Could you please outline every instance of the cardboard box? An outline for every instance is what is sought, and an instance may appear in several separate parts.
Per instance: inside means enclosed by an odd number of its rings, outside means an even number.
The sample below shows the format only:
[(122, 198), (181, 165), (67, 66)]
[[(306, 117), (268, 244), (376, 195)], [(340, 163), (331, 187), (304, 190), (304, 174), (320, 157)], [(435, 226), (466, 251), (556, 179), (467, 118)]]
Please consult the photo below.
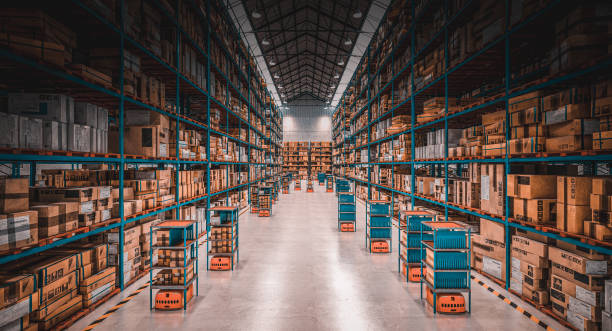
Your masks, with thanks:
[(563, 231), (566, 231), (571, 233), (582, 234), (584, 233), (584, 221), (591, 219), (591, 210), (589, 206), (580, 206), (557, 203), (556, 205), (557, 215), (556, 214), (557, 222), (557, 228)]
[(0, 147), (7, 148), (11, 148), (15, 149), (19, 148), (19, 116), (12, 114), (0, 113), (0, 117), (4, 119), (0, 123)]
[(513, 210), (515, 219), (532, 223), (537, 224), (556, 223), (556, 199), (525, 199), (513, 198)]
[(590, 114), (585, 104), (569, 104), (559, 107), (558, 109), (544, 112), (543, 117), (544, 123), (547, 125), (562, 123), (569, 120), (579, 119), (583, 118), (587, 118)]
[(78, 295), (76, 288), (66, 292), (65, 292), (54, 301), (48, 303), (40, 306), (39, 309), (33, 312), (30, 317), (35, 321), (44, 321), (47, 316), (51, 316), (57, 310)]
[(6, 326), (13, 321), (15, 321), (16, 317), (23, 316), (28, 314), (33, 311), (37, 310), (39, 307), (39, 292), (35, 291), (30, 295), (22, 299), (16, 303), (1, 310), (0, 311), (0, 327), (4, 328)]
[(595, 150), (605, 150), (612, 149), (612, 131), (606, 130), (608, 131), (594, 132), (592, 138), (593, 136), (593, 140), (592, 142), (594, 151)]
[(49, 121), (55, 121), (65, 123), (70, 123), (74, 121), (74, 102), (73, 98), (65, 95), (55, 94), (21, 93), (10, 93), (8, 97), (8, 108), (10, 113), (24, 115), (30, 117), (34, 117)]
[(556, 198), (556, 188), (555, 183), (558, 176), (550, 175), (525, 175), (509, 174), (507, 177), (507, 191), (509, 196), (525, 199), (551, 199)]
[(603, 211), (608, 210), (608, 203), (609, 197), (607, 196), (596, 194), (590, 194), (590, 208), (594, 210)]
[(574, 120), (567, 121), (552, 125), (547, 125), (548, 137), (578, 136), (585, 135), (591, 135), (595, 132), (599, 131), (599, 119), (576, 119)]
[(557, 203), (564, 203), (574, 205), (588, 206), (590, 203), (590, 196), (592, 189), (592, 177), (581, 177), (559, 176), (557, 178)]
[(600, 331), (597, 323), (584, 317), (579, 314), (572, 311), (568, 307), (567, 316), (567, 320), (569, 323), (580, 331)]
[(83, 280), (79, 285), (79, 293), (84, 295), (88, 295), (97, 289), (109, 283), (114, 282), (115, 278), (115, 267), (109, 267), (96, 274)]
[(586, 289), (575, 283), (557, 275), (551, 275), (551, 288), (578, 299), (590, 305), (595, 306), (600, 306), (602, 303), (603, 295), (603, 291), (594, 291)]
[(554, 247), (549, 247), (549, 256), (550, 260), (566, 266), (580, 273), (587, 275), (608, 275), (609, 271), (608, 266), (609, 261), (592, 260), (570, 252)]
[(511, 257), (512, 271), (516, 270), (522, 274), (530, 277), (534, 279), (548, 279), (549, 275), (549, 271), (548, 266), (544, 267), (538, 267), (534, 265), (527, 262), (522, 261), (518, 258), (514, 257)]
[(55, 301), (62, 297), (64, 294), (77, 288), (77, 283), (78, 275), (76, 270), (69, 273), (55, 281), (46, 285), (42, 286), (40, 290), (41, 302), (40, 300), (41, 305), (46, 305)]
[(78, 258), (76, 254), (61, 254), (61, 250), (56, 253), (55, 251), (46, 251), (42, 253), (45, 257), (35, 263), (31, 264), (26, 267), (26, 270), (35, 274), (38, 275), (39, 286), (49, 284), (76, 270)]
[(605, 311), (610, 312), (612, 312), (612, 279), (608, 279), (606, 280), (605, 281), (605, 285), (604, 300), (603, 298), (604, 303), (604, 307)]
[(612, 179), (608, 178), (592, 178), (592, 194), (602, 195), (606, 196), (608, 195), (612, 195)]
[(14, 274), (0, 274), (0, 309), (15, 303), (20, 300), (33, 293), (37, 286), (34, 274)]
[(38, 242), (38, 215), (36, 211), (26, 211), (22, 212), (11, 213), (7, 215), (0, 215), (0, 251), (4, 251), (17, 248), (23, 247), (34, 244)]
[(29, 206), (29, 183), (27, 177), (19, 178), (0, 177), (0, 213), (10, 213), (28, 210)]
[(531, 287), (524, 283), (523, 284), (522, 291), (522, 295), (526, 297), (531, 300), (537, 304), (543, 305), (547, 305), (549, 302), (549, 296), (548, 291), (543, 290), (539, 289), (535, 289)]
[(520, 236), (514, 235), (512, 237), (512, 247), (516, 247), (533, 254), (543, 257), (548, 257), (548, 244), (544, 243), (534, 240)]
[(551, 261), (551, 273), (559, 276), (563, 278), (571, 281), (584, 288), (588, 290), (595, 291), (602, 291), (604, 287), (604, 282), (605, 278), (600, 275), (586, 275), (578, 272), (564, 265), (557, 262)]
[(32, 207), (32, 209), (38, 212), (38, 234), (39, 238), (45, 238), (59, 234), (59, 206), (55, 205), (41, 205)]
[(572, 152), (584, 150), (591, 150), (593, 147), (593, 136), (589, 135), (578, 135), (576, 136), (572, 135), (570, 136), (554, 137), (550, 137), (546, 139), (546, 143), (545, 148), (546, 152)]
[(57, 309), (53, 314), (46, 317), (45, 320), (41, 321), (39, 325), (46, 329), (50, 329), (73, 314), (82, 309), (82, 298), (79, 294), (65, 304)]
[(530, 253), (525, 250), (516, 247), (512, 247), (512, 256), (522, 261), (535, 266), (539, 268), (546, 268), (548, 265), (548, 261), (546, 258)]

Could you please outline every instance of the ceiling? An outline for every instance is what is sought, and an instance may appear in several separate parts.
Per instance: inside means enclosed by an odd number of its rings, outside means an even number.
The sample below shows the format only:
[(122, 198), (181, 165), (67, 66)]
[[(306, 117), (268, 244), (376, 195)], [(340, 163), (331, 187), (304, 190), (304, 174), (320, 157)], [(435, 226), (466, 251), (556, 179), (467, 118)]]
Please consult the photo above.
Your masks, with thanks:
[[(301, 96), (309, 95), (322, 101), (331, 101), (334, 93), (346, 66), (372, 1), (366, 0), (342, 0), (338, 1), (320, 0), (299, 1), (295, 0), (242, 0), (250, 21), (258, 43), (282, 100), (289, 102)], [(362, 15), (355, 15), (358, 11)]]

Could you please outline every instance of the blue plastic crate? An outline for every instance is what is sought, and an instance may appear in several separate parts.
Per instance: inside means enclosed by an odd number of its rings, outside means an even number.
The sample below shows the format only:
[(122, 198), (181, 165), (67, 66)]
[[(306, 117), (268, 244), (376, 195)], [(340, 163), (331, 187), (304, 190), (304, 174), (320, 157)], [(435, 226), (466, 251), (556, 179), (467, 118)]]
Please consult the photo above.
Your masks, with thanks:
[(424, 251), (420, 249), (408, 249), (407, 252), (407, 262), (410, 263), (417, 263), (421, 261), (421, 256), (423, 255), (419, 254)]
[[(421, 235), (419, 234), (409, 234), (407, 240), (408, 238), (407, 247), (409, 247), (416, 248), (421, 247)], [(424, 233), (423, 236), (423, 240), (428, 241), (432, 241), (433, 239), (433, 234)]]
[(453, 270), (468, 269), (468, 256), (467, 252), (436, 252), (428, 249), (427, 252), (430, 257), (433, 253), (433, 264), (435, 269), (442, 270)]
[(462, 249), (467, 248), (466, 232), (462, 231), (452, 231), (445, 229), (440, 229), (435, 233), (434, 240), (434, 247), (441, 249)]
[(391, 229), (370, 229), (370, 237), (373, 239), (379, 238), (386, 239), (390, 239), (391, 237)]
[(421, 229), (421, 222), (426, 221), (433, 221), (433, 216), (408, 216), (407, 219), (408, 230), (411, 231), (420, 231)]
[(373, 227), (391, 227), (391, 222), (390, 217), (386, 216), (370, 216), (370, 226)]
[(339, 211), (344, 212), (354, 212), (356, 211), (356, 207), (353, 203), (352, 205), (346, 204), (340, 204), (339, 207)]
[(388, 215), (389, 213), (389, 204), (370, 204), (370, 214), (383, 215)]
[(354, 203), (355, 201), (355, 196), (352, 194), (339, 194), (338, 199), (339, 202), (344, 203)]
[(461, 289), (468, 288), (469, 277), (467, 272), (435, 272), (434, 275), (434, 284), (435, 288), (439, 288), (444, 289), (444, 288), (451, 289)]
[(339, 220), (342, 221), (355, 221), (356, 219), (356, 213), (339, 213)]

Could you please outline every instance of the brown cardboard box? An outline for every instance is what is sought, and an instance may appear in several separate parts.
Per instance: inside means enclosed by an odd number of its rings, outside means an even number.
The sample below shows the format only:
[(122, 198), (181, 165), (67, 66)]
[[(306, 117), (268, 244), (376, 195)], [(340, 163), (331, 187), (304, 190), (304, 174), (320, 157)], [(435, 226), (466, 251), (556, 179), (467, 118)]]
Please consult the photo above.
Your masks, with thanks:
[(512, 257), (512, 270), (516, 270), (522, 274), (530, 277), (534, 279), (548, 279), (549, 275), (549, 271), (548, 266), (543, 268), (530, 264), (515, 257)]
[(46, 305), (59, 299), (66, 293), (77, 288), (77, 280), (78, 276), (76, 270), (69, 273), (55, 281), (46, 285), (42, 286), (40, 290), (41, 298), (40, 305)]
[(599, 325), (596, 321), (590, 320), (579, 314), (571, 311), (568, 306), (567, 315), (567, 321), (573, 326), (577, 329), (583, 331), (600, 331)]
[(11, 273), (9, 274), (0, 274), (0, 308), (3, 308), (16, 302), (33, 293), (37, 286), (35, 282), (35, 276), (32, 274), (18, 274), (16, 275)]
[(607, 196), (602, 195), (598, 194), (592, 194), (594, 193), (590, 194), (590, 208), (596, 210), (608, 210), (608, 203), (609, 197)]
[(612, 131), (608, 130), (607, 131), (595, 132), (593, 134), (593, 149), (596, 150), (607, 150), (612, 149)]
[(54, 312), (61, 307), (78, 295), (76, 288), (72, 290), (65, 292), (59, 297), (54, 301), (49, 302), (46, 304), (40, 306), (39, 309), (31, 313), (30, 317), (35, 321), (43, 321), (48, 316), (53, 315)]
[(560, 123), (547, 126), (548, 137), (556, 137), (573, 136), (590, 135), (599, 130), (599, 120), (595, 119), (575, 119), (573, 120), (567, 121)]
[(536, 303), (542, 305), (547, 305), (549, 302), (549, 295), (547, 291), (539, 289), (535, 289), (531, 287), (524, 283), (523, 284), (522, 295), (526, 297)]
[(592, 178), (592, 194), (595, 194), (607, 196), (608, 195), (612, 195), (612, 179), (608, 178), (599, 178), (595, 177), (597, 178)]
[(569, 302), (569, 296), (557, 290), (551, 289), (550, 292), (550, 297), (551, 309), (553, 313), (557, 316), (561, 317), (562, 319), (566, 319), (567, 315), (567, 310)]
[[(125, 145), (124, 150), (126, 154), (141, 155), (148, 157), (155, 158), (157, 157), (160, 150), (160, 138), (161, 130), (159, 126), (130, 126), (125, 128), (124, 138), (125, 136)], [(167, 146), (165, 150), (167, 154)]]
[(594, 291), (586, 289), (575, 283), (557, 275), (551, 275), (551, 288), (578, 299), (589, 304), (594, 306), (598, 306), (602, 304), (603, 291)]
[(556, 205), (557, 213), (557, 228), (563, 231), (566, 231), (572, 233), (580, 234), (584, 233), (584, 221), (591, 219), (591, 210), (589, 206), (580, 206), (557, 203)]
[(41, 320), (39, 326), (46, 330), (50, 329), (57, 324), (62, 321), (66, 319), (82, 308), (82, 299), (80, 295), (77, 295), (65, 304), (57, 309), (50, 315), (45, 318), (42, 322)]
[(58, 232), (63, 233), (74, 230), (78, 225), (78, 212), (79, 204), (75, 202), (58, 202), (50, 204), (58, 207)]
[[(0, 229), (5, 229), (9, 230), (0, 234), (0, 251), (4, 251), (17, 248), (23, 247), (34, 244), (38, 242), (38, 213), (35, 211), (26, 211), (22, 212), (11, 213), (7, 215), (0, 215)], [(10, 232), (12, 236), (8, 236)]]
[(573, 282), (587, 290), (596, 291), (602, 291), (604, 288), (604, 283), (605, 277), (598, 275), (586, 275), (578, 272), (574, 270), (569, 267), (564, 265), (557, 262), (551, 261), (551, 273)]
[(513, 198), (513, 206), (514, 218), (524, 221), (537, 224), (556, 223), (556, 199), (525, 199)]
[(585, 150), (591, 150), (593, 146), (593, 135), (583, 135), (575, 136), (571, 136), (553, 137), (546, 138), (546, 152), (571, 152)]
[(516, 247), (512, 247), (512, 256), (522, 261), (533, 265), (539, 268), (546, 268), (548, 265), (548, 261), (547, 259), (534, 254), (530, 253), (525, 250)]
[(550, 260), (566, 266), (580, 273), (587, 275), (609, 275), (609, 270), (608, 265), (609, 261), (605, 261), (592, 260), (556, 247), (549, 247), (549, 256)]
[(79, 285), (79, 293), (86, 295), (108, 283), (114, 282), (115, 278), (115, 266), (109, 267), (94, 275), (85, 279)]
[(505, 243), (505, 228), (503, 224), (498, 222), (492, 221), (482, 218), (480, 218), (480, 233), (484, 238), (502, 243)]
[(41, 205), (39, 206), (33, 206), (32, 209), (38, 212), (38, 232), (39, 238), (45, 238), (59, 234), (59, 206), (55, 205)]
[(543, 257), (548, 257), (548, 244), (544, 243), (524, 237), (515, 235), (512, 238), (512, 247), (516, 247), (533, 254)]
[(28, 178), (14, 178), (0, 177), (0, 214), (23, 211), (29, 209), (29, 185)]
[(597, 260), (604, 260), (607, 256), (594, 250), (586, 248), (570, 243), (562, 241), (557, 241), (556, 246), (562, 249), (584, 257), (588, 259)]
[(75, 270), (76, 270), (78, 258), (76, 254), (68, 254), (57, 251), (50, 250), (42, 253), (41, 254), (49, 257), (40, 260), (33, 264), (27, 266), (26, 270), (38, 275), (39, 283), (41, 285), (45, 285), (54, 282)]
[(601, 224), (597, 223), (594, 223), (593, 233), (590, 235), (597, 240), (609, 242), (612, 241), (612, 229), (611, 229), (606, 225)]
[(487, 256), (499, 260), (505, 260), (505, 244), (488, 238), (483, 235), (473, 234), (472, 237), (472, 245), (474, 254), (483, 256)]
[(557, 203), (564, 203), (572, 205), (577, 205), (588, 206), (590, 203), (590, 196), (592, 188), (592, 177), (581, 177), (559, 176), (557, 178)]
[(504, 205), (505, 201), (504, 194), (504, 164), (481, 164), (481, 209), (497, 215), (504, 215)]
[(556, 198), (556, 191), (555, 182), (558, 176), (550, 175), (521, 175), (511, 174), (507, 176), (508, 190), (508, 196), (518, 197), (524, 199), (549, 199)]

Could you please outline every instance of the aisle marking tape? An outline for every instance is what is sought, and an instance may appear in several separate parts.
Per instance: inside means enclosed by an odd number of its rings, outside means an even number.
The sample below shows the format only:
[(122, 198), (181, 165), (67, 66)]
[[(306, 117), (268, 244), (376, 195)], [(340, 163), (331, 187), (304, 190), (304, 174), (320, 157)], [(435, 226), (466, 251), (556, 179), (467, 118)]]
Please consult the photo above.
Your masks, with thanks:
[(120, 308), (135, 297), (138, 294), (144, 290), (148, 287), (150, 282), (147, 282), (141, 286), (133, 292), (128, 296), (119, 302), (114, 306), (108, 310), (101, 316), (89, 324), (83, 331), (89, 331), (93, 329), (107, 318), (117, 311)]
[(548, 331), (556, 331), (555, 329), (549, 326), (544, 322), (540, 320), (535, 316), (530, 313), (523, 308), (519, 306), (515, 303), (480, 280), (476, 278), (472, 274), (471, 278), (476, 281), (480, 285), (512, 307), (521, 313), (526, 317), (541, 327)]

